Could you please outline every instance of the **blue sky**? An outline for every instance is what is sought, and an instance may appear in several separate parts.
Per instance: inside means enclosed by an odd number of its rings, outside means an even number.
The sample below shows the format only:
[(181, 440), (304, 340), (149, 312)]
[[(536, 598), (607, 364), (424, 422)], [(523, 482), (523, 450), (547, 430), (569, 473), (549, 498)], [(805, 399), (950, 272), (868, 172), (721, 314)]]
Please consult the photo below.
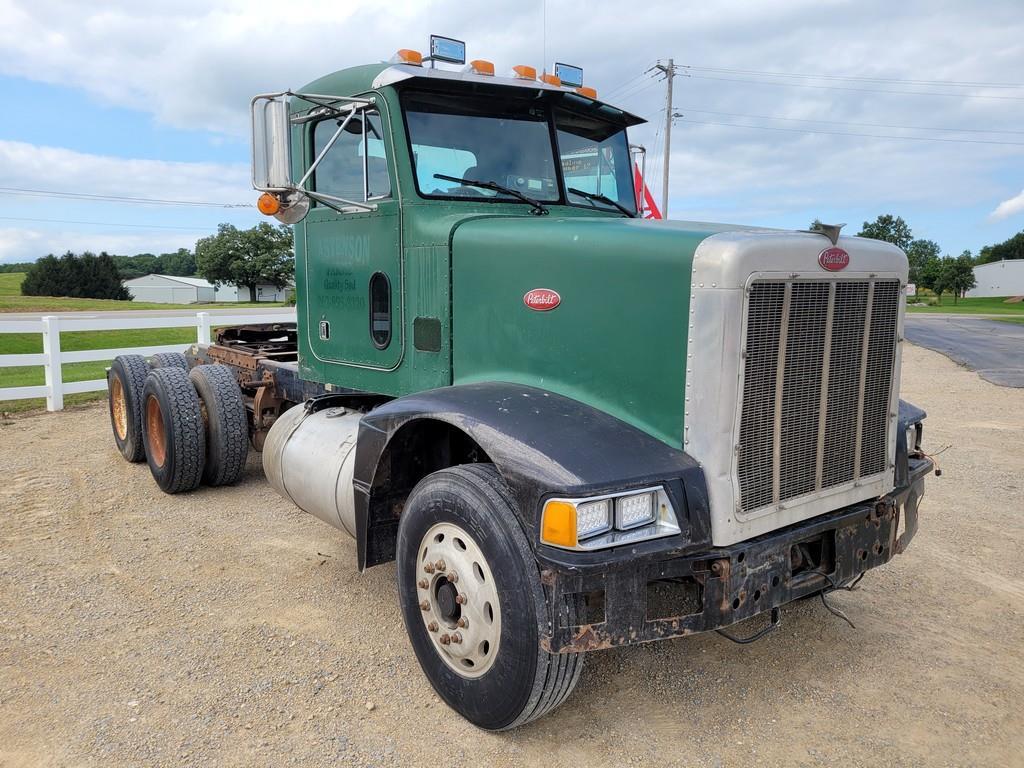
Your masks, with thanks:
[[(603, 97), (651, 120), (631, 137), (649, 148), (650, 184), (659, 198), (664, 88), (644, 71), (661, 58), (687, 66), (677, 79), (673, 110), (684, 114), (673, 129), (670, 216), (803, 229), (814, 217), (859, 228), (861, 222), (888, 211), (905, 217), (917, 236), (934, 239), (951, 255), (1005, 239), (1024, 228), (1024, 14), (1018, 0), (988, 2), (791, 0), (764, 3), (718, 0), (691, 7), (655, 0), (625, 15), (620, 3), (592, 2), (581, 15), (579, 3), (535, 0), (474, 5), (454, 2), (393, 2), (384, 16), (370, 2), (324, 3), (294, 0), (283, 15), (280, 4), (260, 0), (78, 3), (56, 0), (0, 0), (0, 187), (166, 199), (237, 205), (255, 201), (248, 183), (247, 105), (254, 92), (296, 87), (336, 68), (388, 58), (398, 47), (424, 47), (431, 31), (466, 39), (471, 57), (491, 58), (502, 72), (521, 62), (541, 67), (557, 59), (579, 64)], [(0, 262), (28, 260), (69, 249), (130, 253), (190, 247), (224, 220), (246, 227), (261, 219), (251, 208), (117, 204), (0, 192)]]

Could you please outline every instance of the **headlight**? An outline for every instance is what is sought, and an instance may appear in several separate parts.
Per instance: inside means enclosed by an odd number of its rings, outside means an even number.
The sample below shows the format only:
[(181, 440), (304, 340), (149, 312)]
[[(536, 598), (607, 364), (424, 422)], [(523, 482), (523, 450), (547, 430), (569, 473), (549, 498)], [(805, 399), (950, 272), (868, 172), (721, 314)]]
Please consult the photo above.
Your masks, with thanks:
[(678, 520), (670, 499), (662, 487), (658, 487), (580, 499), (551, 499), (546, 502), (542, 513), (541, 530), (541, 542), (557, 547), (576, 550), (594, 550), (666, 536), (679, 532)]

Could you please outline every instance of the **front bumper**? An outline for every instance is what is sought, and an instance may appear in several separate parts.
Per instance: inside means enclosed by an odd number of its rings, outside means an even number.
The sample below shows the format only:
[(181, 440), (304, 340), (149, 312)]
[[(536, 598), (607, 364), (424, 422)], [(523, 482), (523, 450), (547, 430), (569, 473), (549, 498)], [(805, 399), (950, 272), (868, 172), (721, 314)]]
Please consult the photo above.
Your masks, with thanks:
[(905, 484), (879, 500), (860, 503), (739, 544), (685, 556), (659, 560), (655, 557), (627, 560), (595, 573), (545, 567), (541, 579), (548, 593), (551, 613), (550, 631), (541, 641), (548, 652), (582, 652), (689, 635), (719, 629), (827, 588), (847, 584), (863, 573), (886, 562), (904, 551), (916, 532), (925, 476), (934, 468), (929, 458), (910, 459)]

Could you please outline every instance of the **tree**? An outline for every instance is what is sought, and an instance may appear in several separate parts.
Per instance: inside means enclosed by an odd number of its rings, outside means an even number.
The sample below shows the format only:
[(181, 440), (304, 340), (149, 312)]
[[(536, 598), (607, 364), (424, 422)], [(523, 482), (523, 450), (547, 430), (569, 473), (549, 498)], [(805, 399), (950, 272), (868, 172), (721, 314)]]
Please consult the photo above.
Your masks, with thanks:
[(264, 221), (249, 230), (241, 230), (229, 224), (220, 224), (216, 235), (199, 240), (196, 245), (196, 259), (199, 275), (218, 286), (227, 283), (249, 288), (250, 301), (257, 302), (256, 287), (260, 284), (271, 284), (280, 289), (285, 287), (294, 273), (294, 256), (292, 250), (292, 234), (287, 226), (280, 225), (276, 227)]
[(909, 282), (917, 284), (922, 282), (922, 270), (931, 258), (939, 258), (941, 251), (940, 246), (932, 240), (916, 239), (911, 241), (906, 250), (909, 264)]
[(945, 259), (943, 270), (944, 275), (943, 280), (947, 288), (953, 292), (955, 305), (958, 298), (963, 296), (966, 292), (977, 285), (974, 273), (974, 262), (969, 250), (965, 250), (962, 254), (954, 259), (950, 258)]
[(82, 298), (98, 298), (124, 300), (131, 300), (131, 296), (123, 285), (116, 265), (112, 257), (103, 251), (99, 256), (87, 252), (80, 256), (68, 251), (59, 259), (49, 255), (37, 261), (27, 273), (21, 287), (22, 295), (63, 296)]
[(943, 266), (944, 260), (937, 254), (931, 254), (919, 268), (919, 275), (920, 285), (933, 291), (939, 299), (941, 305), (941, 295), (947, 289), (943, 277)]
[(978, 261), (979, 264), (988, 263), (1003, 260), (1024, 259), (1024, 231), (1022, 231), (1003, 242), (982, 248), (979, 254)]
[(881, 240), (894, 244), (906, 251), (913, 239), (912, 231), (901, 217), (894, 217), (890, 214), (879, 215), (874, 222), (864, 222), (858, 236)]
[(195, 256), (189, 249), (183, 248), (179, 248), (176, 252), (161, 254), (156, 260), (161, 273), (167, 275), (188, 277), (196, 274), (197, 267)]

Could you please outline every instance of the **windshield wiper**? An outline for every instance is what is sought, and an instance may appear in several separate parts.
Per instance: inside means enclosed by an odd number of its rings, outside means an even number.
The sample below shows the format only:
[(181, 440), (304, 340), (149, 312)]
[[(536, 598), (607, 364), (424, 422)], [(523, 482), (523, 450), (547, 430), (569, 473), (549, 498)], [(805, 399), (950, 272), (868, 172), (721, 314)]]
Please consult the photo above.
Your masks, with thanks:
[(547, 208), (538, 201), (525, 195), (514, 189), (498, 184), (493, 181), (480, 181), (435, 173), (433, 178), (461, 183), (463, 185), (488, 189), (510, 195), (524, 202), (528, 203), (531, 207), (531, 213), (538, 215), (545, 215), (549, 212)]
[(602, 194), (589, 193), (578, 189), (569, 187), (567, 192), (583, 197), (587, 199), (612, 205), (628, 217), (635, 218), (636, 214), (632, 212), (614, 200)]

